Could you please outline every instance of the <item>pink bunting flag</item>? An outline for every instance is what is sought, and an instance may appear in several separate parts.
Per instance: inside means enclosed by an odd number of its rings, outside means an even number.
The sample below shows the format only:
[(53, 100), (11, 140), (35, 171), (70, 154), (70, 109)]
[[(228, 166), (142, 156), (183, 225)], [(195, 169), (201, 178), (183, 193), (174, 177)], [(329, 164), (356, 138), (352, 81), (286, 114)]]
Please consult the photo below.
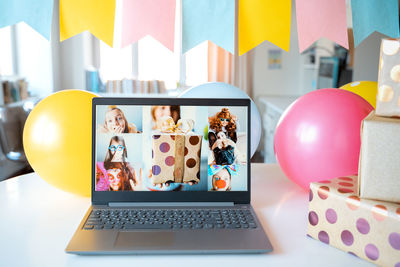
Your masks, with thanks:
[(302, 52), (320, 38), (324, 37), (329, 39), (348, 49), (348, 40), (346, 14), (346, 5), (345, 0), (296, 0), (296, 11), (299, 46), (300, 52)]
[(174, 50), (175, 16), (176, 0), (122, 0), (122, 47), (123, 47), (137, 41), (146, 36), (150, 35), (172, 51)]

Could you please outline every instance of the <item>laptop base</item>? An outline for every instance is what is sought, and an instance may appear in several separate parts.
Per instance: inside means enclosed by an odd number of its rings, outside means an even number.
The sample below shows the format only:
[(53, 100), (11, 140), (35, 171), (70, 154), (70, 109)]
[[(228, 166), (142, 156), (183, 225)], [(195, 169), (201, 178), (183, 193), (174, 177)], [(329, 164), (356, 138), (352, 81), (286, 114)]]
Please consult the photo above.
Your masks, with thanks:
[[(86, 255), (97, 254), (194, 254), (219, 254), (242, 253), (264, 253), (272, 251), (272, 247), (259, 221), (250, 205), (234, 205), (231, 209), (250, 209), (255, 219), (258, 226), (254, 229), (197, 229), (161, 230), (157, 229), (151, 230), (146, 229), (136, 230), (110, 229), (112, 230), (83, 230), (84, 224), (92, 209), (90, 208), (81, 223), (66, 249), (67, 253)], [(196, 207), (202, 209), (208, 208), (215, 209), (215, 206), (205, 207)], [(135, 209), (140, 207), (133, 207), (129, 209)]]

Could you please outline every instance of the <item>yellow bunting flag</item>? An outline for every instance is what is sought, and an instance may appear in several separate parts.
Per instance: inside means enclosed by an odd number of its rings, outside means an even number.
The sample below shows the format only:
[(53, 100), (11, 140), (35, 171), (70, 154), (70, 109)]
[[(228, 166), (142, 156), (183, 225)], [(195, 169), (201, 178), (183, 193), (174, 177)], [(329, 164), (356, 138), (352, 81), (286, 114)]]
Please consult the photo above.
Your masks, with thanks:
[(63, 41), (71, 37), (87, 30), (100, 39), (112, 47), (113, 45), (114, 30), (115, 12), (116, 0), (60, 0), (59, 8), (60, 16), (60, 41)]
[(239, 55), (242, 55), (266, 40), (289, 52), (291, 16), (291, 0), (239, 0), (238, 22), (238, 31)]

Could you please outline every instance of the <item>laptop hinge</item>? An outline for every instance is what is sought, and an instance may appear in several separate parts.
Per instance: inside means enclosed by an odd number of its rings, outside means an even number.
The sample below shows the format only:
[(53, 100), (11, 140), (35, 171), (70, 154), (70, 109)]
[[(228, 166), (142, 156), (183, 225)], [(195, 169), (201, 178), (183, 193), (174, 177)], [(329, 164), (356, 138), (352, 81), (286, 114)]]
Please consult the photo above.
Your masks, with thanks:
[(227, 207), (234, 206), (234, 202), (112, 202), (107, 205), (110, 207), (172, 207), (170, 206), (177, 207), (198, 207), (202, 206), (207, 207), (222, 206)]

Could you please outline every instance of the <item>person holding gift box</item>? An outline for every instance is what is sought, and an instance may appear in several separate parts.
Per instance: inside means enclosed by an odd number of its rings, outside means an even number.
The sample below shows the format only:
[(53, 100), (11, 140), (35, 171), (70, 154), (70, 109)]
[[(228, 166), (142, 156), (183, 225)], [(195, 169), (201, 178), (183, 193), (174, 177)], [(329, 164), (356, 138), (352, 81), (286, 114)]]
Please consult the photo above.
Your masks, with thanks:
[(174, 121), (174, 123), (177, 123), (181, 117), (180, 114), (180, 107), (178, 106), (152, 106), (151, 110), (152, 122), (152, 129), (154, 130), (158, 129), (159, 131), (162, 123), (162, 118), (167, 117), (171, 117)]
[(173, 183), (186, 183), (195, 184), (199, 182), (200, 178), (200, 162), (202, 135), (194, 134), (192, 131), (194, 125), (194, 121), (190, 119), (182, 119), (175, 123), (172, 117), (165, 116), (158, 121), (159, 130), (154, 132), (152, 136), (152, 180), (153, 184)]

